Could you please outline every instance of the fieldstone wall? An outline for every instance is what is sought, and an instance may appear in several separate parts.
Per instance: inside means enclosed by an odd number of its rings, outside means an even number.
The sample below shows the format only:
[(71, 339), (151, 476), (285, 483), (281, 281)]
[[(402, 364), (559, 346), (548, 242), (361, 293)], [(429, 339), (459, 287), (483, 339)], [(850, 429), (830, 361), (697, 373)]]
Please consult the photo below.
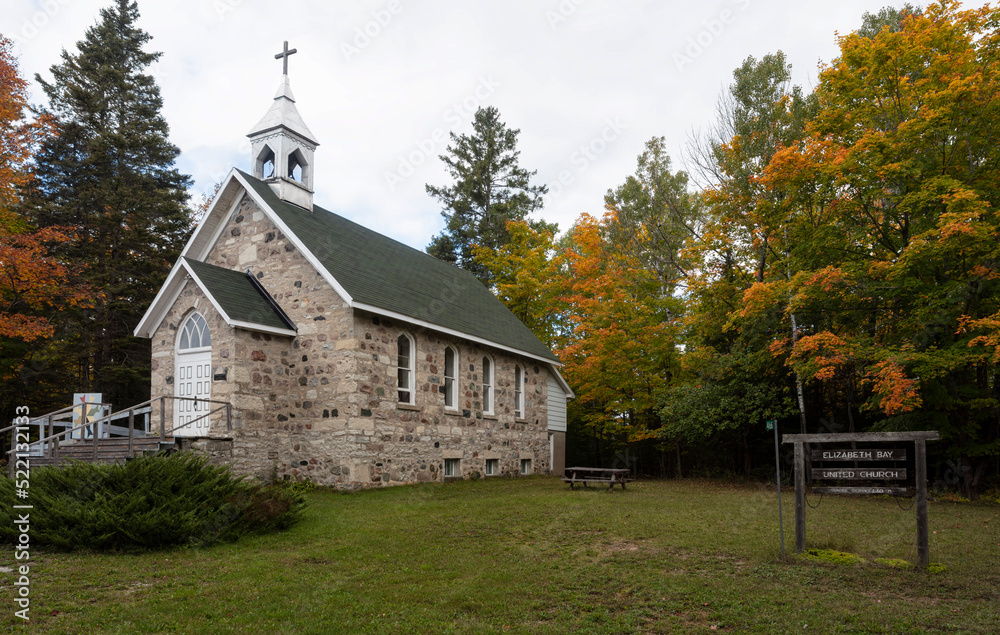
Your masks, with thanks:
[[(324, 434), (291, 434), (288, 455), (283, 452), (276, 473), (291, 478), (308, 478), (319, 483), (350, 488), (444, 480), (444, 459), (460, 459), (458, 476), (484, 475), (486, 459), (498, 459), (499, 475), (519, 475), (522, 459), (531, 459), (531, 473), (550, 472), (546, 408), (546, 367), (515, 356), (423, 329), (413, 329), (385, 318), (360, 312), (354, 317), (355, 342), (341, 341), (341, 367), (345, 370), (338, 385), (340, 389), (332, 405), (340, 404), (331, 420), (320, 420)], [(397, 396), (397, 337), (404, 331), (413, 337), (416, 347), (415, 404), (399, 404)], [(458, 408), (451, 410), (444, 407), (444, 353), (449, 344), (459, 351)], [(493, 415), (482, 412), (482, 358), (489, 353), (495, 362), (495, 406)], [(525, 371), (525, 417), (517, 420), (514, 415), (514, 367), (519, 361)]]
[[(229, 328), (190, 280), (153, 341), (153, 395), (173, 393), (165, 368), (172, 374), (176, 329), (187, 312), (197, 307), (207, 319), (213, 336), (212, 366), (217, 368), (211, 397), (233, 403), (233, 432), (215, 418), (211, 438), (185, 441), (186, 446), (209, 454), (216, 461), (232, 463), (237, 471), (263, 478), (313, 479), (316, 483), (350, 489), (394, 484), (444, 480), (444, 460), (459, 459), (459, 476), (484, 475), (486, 459), (498, 459), (500, 475), (519, 474), (522, 459), (531, 459), (531, 473), (550, 472), (546, 404), (547, 366), (498, 350), (362, 312), (355, 313), (248, 196), (233, 214), (206, 262), (219, 266), (253, 272), (298, 327), (296, 338)], [(397, 398), (397, 338), (404, 329), (416, 342), (415, 404), (400, 405)], [(452, 411), (444, 406), (444, 350), (449, 344), (459, 350), (458, 407)], [(482, 406), (482, 359), (487, 353), (494, 359), (495, 414), (484, 414)], [(519, 362), (525, 372), (525, 411), (522, 420), (514, 417), (514, 366)]]
[(297, 338), (235, 329), (235, 354), (241, 362), (231, 379), (234, 416), (240, 423), (233, 440), (233, 464), (238, 471), (269, 479), (289, 460), (287, 456), (297, 435), (323, 435), (337, 428), (335, 419), (339, 414), (340, 377), (347, 369), (339, 352), (343, 341), (353, 341), (353, 323), (349, 307), (299, 251), (269, 219), (250, 198), (246, 196), (228, 223), (207, 261), (217, 266), (241, 270), (250, 269), (297, 327)]

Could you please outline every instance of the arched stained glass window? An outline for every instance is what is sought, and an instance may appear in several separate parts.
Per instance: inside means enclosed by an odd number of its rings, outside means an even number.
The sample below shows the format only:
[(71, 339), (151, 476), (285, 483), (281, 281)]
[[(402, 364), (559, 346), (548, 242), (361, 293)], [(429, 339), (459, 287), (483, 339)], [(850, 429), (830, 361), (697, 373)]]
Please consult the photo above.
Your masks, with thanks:
[(455, 349), (449, 346), (445, 350), (445, 367), (444, 372), (445, 404), (446, 408), (453, 409), (457, 409), (457, 386), (456, 382), (457, 376), (457, 372), (458, 356)]
[(195, 312), (189, 316), (182, 327), (178, 349), (183, 350), (207, 347), (211, 347), (211, 336), (207, 323), (200, 313)]
[(520, 419), (524, 417), (524, 383), (525, 378), (523, 369), (519, 364), (515, 368), (515, 417)]
[(398, 347), (397, 358), (398, 402), (405, 404), (414, 404), (414, 367), (415, 365), (413, 341), (410, 336), (404, 333), (399, 335), (397, 342)]
[(483, 358), (483, 376), (482, 380), (483, 408), (484, 414), (493, 414), (494, 402), (493, 360), (488, 356)]

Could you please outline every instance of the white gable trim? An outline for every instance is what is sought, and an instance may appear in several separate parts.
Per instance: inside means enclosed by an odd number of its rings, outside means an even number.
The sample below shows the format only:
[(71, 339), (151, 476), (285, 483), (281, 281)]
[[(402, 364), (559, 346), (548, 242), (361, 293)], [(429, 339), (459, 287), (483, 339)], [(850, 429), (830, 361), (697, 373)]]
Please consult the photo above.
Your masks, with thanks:
[(294, 337), (298, 335), (297, 331), (275, 327), (237, 320), (231, 320), (227, 319), (227, 324), (234, 327), (252, 331)]
[[(248, 195), (253, 199), (258, 206), (278, 228), (284, 235), (303, 255), (306, 259), (324, 279), (348, 305), (352, 305), (353, 299), (341, 285), (318, 259), (284, 223), (272, 209), (259, 197), (257, 193), (245, 180), (242, 175), (234, 171), (234, 176), (243, 186)], [(203, 257), (207, 257), (208, 249)]]
[(556, 381), (565, 394), (566, 399), (575, 399), (576, 395), (565, 380), (561, 375), (555, 364), (551, 365), (551, 370)]
[[(236, 209), (242, 198), (239, 188), (246, 189), (245, 185), (236, 180), (237, 172), (233, 168), (224, 181), (222, 186), (182, 251), (181, 256), (203, 261), (220, 236), (232, 211)], [(228, 212), (225, 216), (220, 216), (223, 208)], [(191, 252), (203, 252), (200, 257)]]
[(549, 359), (485, 339), (418, 319), (371, 305), (359, 303), (353, 303), (352, 308), (395, 319), (406, 323), (423, 327), (435, 331), (462, 338), (470, 341), (489, 346), (496, 349), (517, 354), (550, 365), (556, 366), (560, 364)]
[(138, 337), (151, 338), (155, 332), (159, 328), (167, 313), (176, 301), (184, 286), (185, 281), (189, 278), (202, 290), (211, 303), (213, 307), (223, 318), (228, 325), (254, 331), (295, 337), (298, 333), (293, 330), (274, 327), (232, 319), (223, 309), (189, 265), (182, 258), (170, 273), (163, 286), (137, 327), (134, 331), (134, 335)]
[(171, 270), (167, 278), (141, 320), (133, 332), (136, 337), (151, 338), (160, 325), (182, 290), (185, 280), (183, 276), (189, 272), (188, 268), (183, 265), (183, 260), (179, 260)]
[[(306, 259), (343, 300), (350, 305), (353, 299), (294, 233), (286, 226), (272, 209), (265, 203), (237, 170), (233, 169), (228, 176), (224, 185), (180, 255), (203, 263), (220, 240), (229, 219), (238, 208), (244, 196), (249, 196), (267, 217), (302, 254)], [(222, 208), (226, 208), (226, 213), (222, 217)], [(242, 195), (235, 190), (242, 189)]]
[[(245, 193), (234, 197), (233, 201), (229, 206), (228, 212), (222, 217), (207, 243), (208, 248), (202, 250), (204, 254), (199, 254), (201, 257), (191, 259), (204, 262), (213, 247), (218, 243), (230, 221), (234, 216), (241, 205), (245, 197)], [(181, 256), (191, 257), (187, 252), (187, 247)]]

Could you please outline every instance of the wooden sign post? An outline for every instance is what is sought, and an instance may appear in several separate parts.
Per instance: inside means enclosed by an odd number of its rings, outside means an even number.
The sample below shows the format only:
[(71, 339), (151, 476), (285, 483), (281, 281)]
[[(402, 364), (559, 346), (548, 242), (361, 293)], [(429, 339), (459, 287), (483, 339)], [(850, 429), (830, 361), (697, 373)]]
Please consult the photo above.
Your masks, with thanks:
[(767, 430), (775, 432), (774, 433), (776, 464), (776, 480), (778, 496), (779, 510), (779, 527), (781, 550), (782, 559), (785, 554), (783, 530), (783, 515), (781, 493), (781, 476), (777, 420), (766, 420)]
[[(918, 568), (927, 569), (929, 562), (927, 500), (926, 442), (941, 439), (937, 431), (915, 432), (801, 434), (784, 435), (782, 442), (794, 444), (795, 478), (795, 531), (796, 553), (803, 553), (805, 545), (805, 443), (858, 443), (913, 442), (915, 446), (914, 457), (914, 473), (916, 492), (917, 550)], [(886, 486), (834, 487), (814, 487), (813, 492), (835, 494), (889, 494), (899, 496), (906, 495), (907, 491), (904, 487), (891, 487), (891, 481), (906, 481), (907, 469), (894, 467), (840, 467), (834, 468), (813, 468), (811, 475), (814, 480), (827, 479), (845, 481), (890, 481)], [(889, 462), (906, 460), (906, 451), (898, 449), (852, 449), (843, 450), (814, 450), (811, 457), (813, 461), (853, 462), (858, 465), (874, 461)]]

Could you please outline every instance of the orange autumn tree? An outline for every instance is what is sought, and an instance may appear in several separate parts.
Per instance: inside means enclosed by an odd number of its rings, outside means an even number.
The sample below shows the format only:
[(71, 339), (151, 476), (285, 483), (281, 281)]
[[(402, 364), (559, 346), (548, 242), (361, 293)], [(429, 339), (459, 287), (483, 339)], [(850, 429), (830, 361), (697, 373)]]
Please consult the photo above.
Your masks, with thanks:
[(773, 277), (778, 291), (769, 303), (760, 291), (746, 301), (750, 317), (772, 311), (799, 314), (805, 327), (797, 342), (785, 341), (772, 347), (834, 402), (845, 403), (849, 415), (864, 413), (878, 429), (940, 429), (967, 496), (974, 497), (992, 458), (1000, 453), (998, 360), (988, 346), (995, 341), (1000, 304), (1000, 152), (995, 141), (1000, 135), (1000, 10), (988, 7), (962, 11), (958, 2), (947, 0), (905, 17), (896, 27), (840, 37), (840, 56), (821, 72), (817, 92), (819, 111), (808, 125), (806, 138), (777, 151), (759, 182), (782, 195), (777, 208), (788, 247), (780, 265), (790, 273)]
[(601, 221), (584, 213), (569, 232), (560, 255), (563, 285), (560, 301), (570, 327), (566, 345), (556, 352), (563, 362), (567, 380), (576, 392), (579, 404), (586, 409), (585, 422), (609, 437), (634, 442), (654, 437), (659, 426), (658, 395), (669, 382), (677, 363), (677, 328), (674, 316), (680, 311), (680, 302), (671, 296), (663, 296), (661, 281), (634, 255), (617, 250), (608, 239), (609, 227), (618, 221), (610, 210)]
[(84, 289), (72, 283), (72, 276), (66, 265), (50, 254), (50, 247), (69, 240), (69, 234), (56, 227), (34, 230), (14, 211), (20, 191), (31, 184), (31, 158), (42, 136), (51, 133), (51, 123), (46, 117), (26, 122), (27, 102), (27, 84), (20, 76), (10, 41), (0, 35), (0, 381), (12, 389), (26, 359), (36, 352), (40, 343), (52, 337), (55, 331), (51, 316), (62, 307), (74, 306), (86, 301), (87, 295)]
[(2, 226), (9, 230), (17, 225), (16, 220), (10, 216), (10, 207), (17, 198), (17, 190), (25, 185), (31, 178), (29, 163), (33, 152), (41, 137), (49, 128), (47, 120), (25, 121), (24, 116), (27, 109), (27, 82), (20, 76), (11, 41), (0, 34), (0, 209), (3, 213)]

